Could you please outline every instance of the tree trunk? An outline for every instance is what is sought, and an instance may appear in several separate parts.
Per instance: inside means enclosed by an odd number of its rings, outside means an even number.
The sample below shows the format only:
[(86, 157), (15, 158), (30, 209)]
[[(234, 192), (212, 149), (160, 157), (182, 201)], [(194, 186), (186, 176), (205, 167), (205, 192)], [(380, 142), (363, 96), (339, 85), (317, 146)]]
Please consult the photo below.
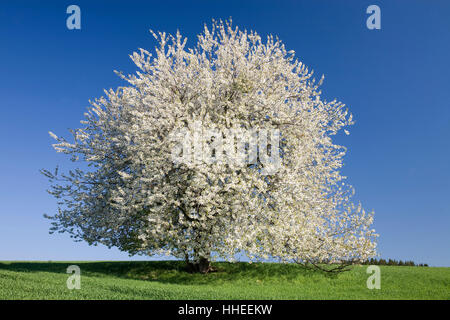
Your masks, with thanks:
[(196, 262), (190, 262), (187, 258), (186, 260), (188, 271), (192, 273), (201, 273), (205, 274), (209, 272), (214, 272), (215, 270), (211, 265), (210, 261), (207, 259), (202, 257)]

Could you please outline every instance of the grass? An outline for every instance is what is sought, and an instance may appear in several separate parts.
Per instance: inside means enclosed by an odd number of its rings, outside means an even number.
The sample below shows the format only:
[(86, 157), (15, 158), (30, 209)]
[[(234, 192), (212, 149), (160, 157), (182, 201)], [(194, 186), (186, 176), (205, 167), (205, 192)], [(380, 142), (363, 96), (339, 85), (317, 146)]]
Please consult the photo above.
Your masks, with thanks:
[[(366, 286), (367, 279), (370, 275), (366, 273), (367, 266), (354, 266), (352, 270), (338, 275), (326, 275), (320, 272), (308, 270), (296, 265), (288, 265), (272, 263), (232, 263), (220, 262), (213, 264), (219, 271), (205, 275), (184, 272), (184, 263), (177, 261), (133, 261), (131, 262), (0, 262), (0, 299), (450, 299), (450, 268), (391, 266), (381, 266), (381, 290), (369, 290)], [(81, 290), (67, 290), (66, 281), (70, 275), (66, 273), (66, 268), (72, 264), (78, 265), (81, 270)]]

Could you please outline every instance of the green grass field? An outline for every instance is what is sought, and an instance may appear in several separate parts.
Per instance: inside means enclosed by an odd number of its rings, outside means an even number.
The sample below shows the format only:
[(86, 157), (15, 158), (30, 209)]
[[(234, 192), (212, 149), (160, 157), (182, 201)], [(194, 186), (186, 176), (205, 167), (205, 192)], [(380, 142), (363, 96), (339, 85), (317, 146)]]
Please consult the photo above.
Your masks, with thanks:
[[(0, 299), (450, 299), (450, 268), (391, 266), (381, 266), (381, 290), (368, 290), (365, 283), (370, 275), (366, 273), (367, 266), (354, 266), (351, 271), (331, 276), (294, 265), (287, 265), (272, 263), (214, 263), (219, 272), (203, 275), (184, 272), (184, 263), (176, 261), (163, 261), (141, 262), (0, 262)], [(66, 273), (66, 268), (73, 263), (81, 267), (81, 290), (67, 290), (66, 281), (70, 275)]]

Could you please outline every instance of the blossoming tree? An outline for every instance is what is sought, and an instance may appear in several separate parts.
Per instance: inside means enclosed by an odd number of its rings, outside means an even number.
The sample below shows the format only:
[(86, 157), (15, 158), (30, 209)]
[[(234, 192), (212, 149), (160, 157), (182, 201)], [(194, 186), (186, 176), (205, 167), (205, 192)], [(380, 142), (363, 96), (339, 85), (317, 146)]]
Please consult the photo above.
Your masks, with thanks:
[[(342, 167), (345, 148), (333, 143), (332, 137), (346, 126), (352, 124), (352, 118), (342, 103), (323, 101), (319, 87), (322, 81), (315, 82), (310, 71), (279, 40), (269, 36), (265, 42), (256, 32), (239, 31), (230, 22), (213, 22), (212, 28), (205, 27), (194, 48), (186, 49), (186, 40), (178, 32), (175, 36), (152, 33), (159, 43), (155, 56), (143, 49), (130, 56), (140, 71), (128, 76), (118, 73), (129, 85), (105, 92), (105, 96), (95, 100), (82, 122), (82, 128), (71, 131), (74, 138), (69, 141), (50, 133), (58, 141), (54, 146), (56, 150), (69, 155), (79, 166), (65, 174), (42, 170), (52, 182), (50, 193), (60, 200), (58, 213), (47, 218), (53, 219), (51, 231), (67, 232), (77, 239), (118, 248), (131, 254), (169, 254), (185, 260), (192, 271), (207, 272), (211, 270), (210, 261), (219, 257), (232, 261), (238, 252), (245, 252), (251, 260), (269, 258), (315, 266), (331, 265), (341, 267), (350, 262), (362, 261), (375, 254), (375, 232), (371, 227), (374, 213), (368, 213), (351, 202), (352, 190), (338, 170)], [(244, 130), (257, 129), (279, 132), (279, 140), (273, 139), (271, 148), (260, 148), (254, 162), (239, 166), (233, 161), (204, 161), (184, 162), (174, 161), (173, 154), (180, 142), (174, 132), (191, 128), (196, 121), (206, 127), (219, 129), (221, 139), (231, 138), (229, 129)], [(272, 174), (263, 173), (263, 168), (271, 165), (261, 159), (275, 152), (280, 156), (280, 166)], [(234, 133), (229, 149), (217, 149), (225, 158), (233, 160), (233, 146), (241, 139)], [(202, 138), (205, 145), (212, 145), (210, 138)], [(244, 144), (244, 152), (250, 153), (249, 144)]]

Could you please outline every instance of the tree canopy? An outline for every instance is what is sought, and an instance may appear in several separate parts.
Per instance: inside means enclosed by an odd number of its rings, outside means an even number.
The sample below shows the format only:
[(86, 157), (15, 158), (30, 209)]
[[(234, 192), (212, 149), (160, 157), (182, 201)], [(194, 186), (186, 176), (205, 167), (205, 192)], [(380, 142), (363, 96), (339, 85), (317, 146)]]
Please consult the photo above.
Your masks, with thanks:
[(203, 29), (194, 48), (186, 48), (186, 40), (178, 31), (175, 36), (151, 32), (158, 42), (154, 55), (143, 48), (130, 56), (139, 70), (130, 76), (117, 72), (126, 82), (126, 86), (105, 91), (105, 96), (92, 101), (81, 128), (72, 131), (72, 139), (68, 140), (50, 133), (58, 141), (54, 146), (56, 151), (68, 154), (79, 167), (64, 174), (42, 170), (53, 181), (50, 193), (60, 200), (58, 213), (50, 217), (53, 221), (52, 231), (68, 232), (74, 237), (92, 244), (101, 243), (134, 254), (169, 254), (185, 260), (198, 271), (208, 272), (210, 261), (218, 257), (232, 261), (238, 252), (245, 252), (251, 260), (274, 258), (282, 261), (316, 265), (363, 261), (375, 254), (376, 235), (371, 226), (374, 216), (352, 202), (353, 189), (340, 173), (346, 149), (334, 143), (332, 137), (354, 121), (343, 103), (335, 101), (327, 102), (321, 96), (320, 86), (323, 79), (315, 81), (310, 70), (295, 58), (295, 51), (287, 51), (281, 41), (269, 35), (264, 42), (256, 32), (241, 31), (229, 22), (218, 21)]

